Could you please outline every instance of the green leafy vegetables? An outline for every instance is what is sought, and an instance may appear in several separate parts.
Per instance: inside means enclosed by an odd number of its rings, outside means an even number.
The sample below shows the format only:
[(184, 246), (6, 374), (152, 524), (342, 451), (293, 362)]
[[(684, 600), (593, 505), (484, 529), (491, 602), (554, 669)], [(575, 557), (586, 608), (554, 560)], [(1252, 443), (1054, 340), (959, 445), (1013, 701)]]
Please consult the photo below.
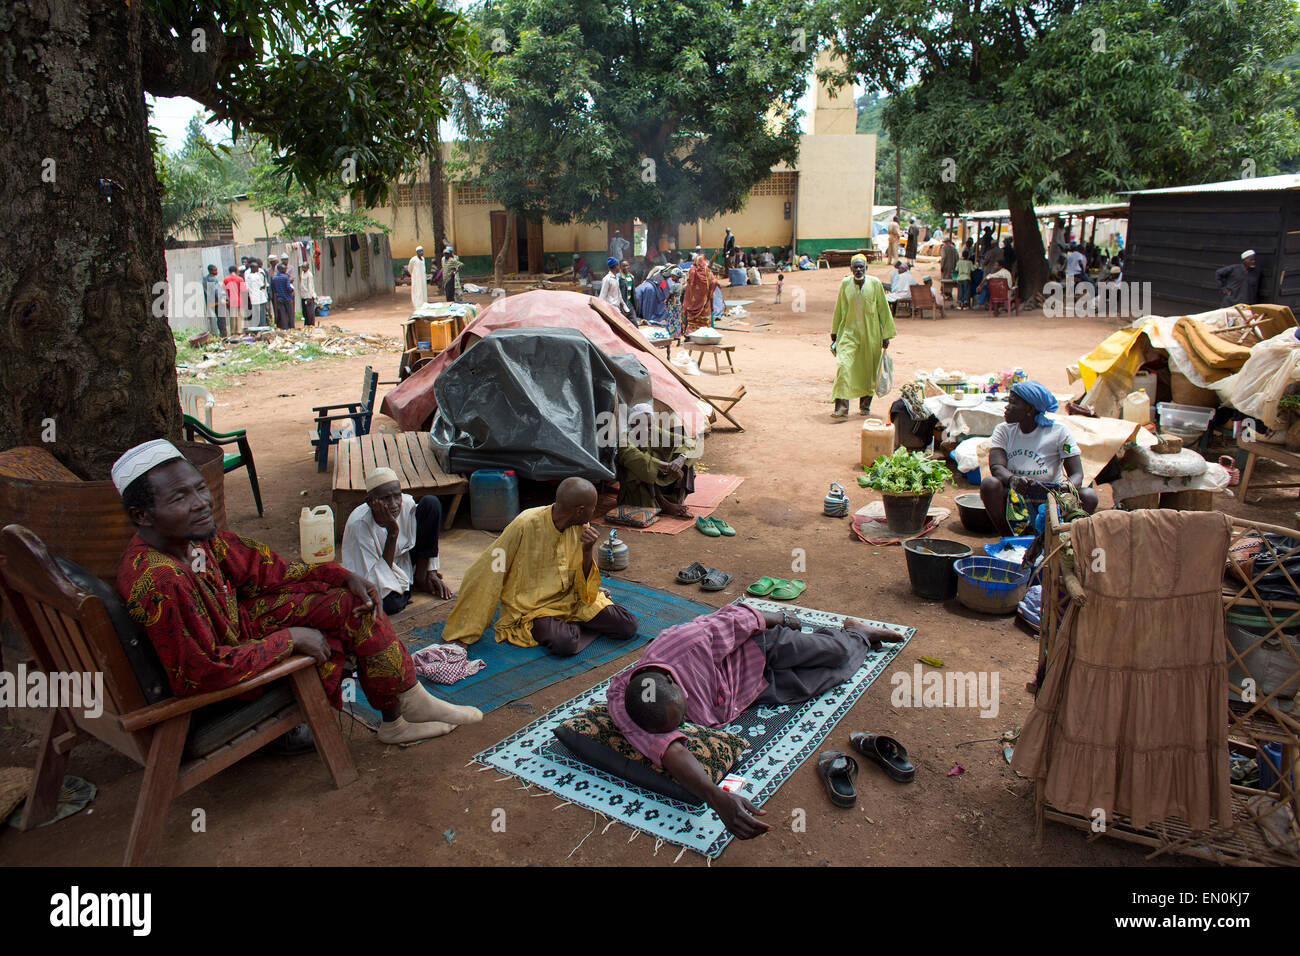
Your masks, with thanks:
[(864, 474), (857, 476), (857, 481), (861, 487), (874, 489), (889, 494), (932, 493), (939, 490), (953, 480), (952, 472), (941, 463), (932, 459), (923, 452), (911, 452), (901, 446), (890, 455), (879, 457)]

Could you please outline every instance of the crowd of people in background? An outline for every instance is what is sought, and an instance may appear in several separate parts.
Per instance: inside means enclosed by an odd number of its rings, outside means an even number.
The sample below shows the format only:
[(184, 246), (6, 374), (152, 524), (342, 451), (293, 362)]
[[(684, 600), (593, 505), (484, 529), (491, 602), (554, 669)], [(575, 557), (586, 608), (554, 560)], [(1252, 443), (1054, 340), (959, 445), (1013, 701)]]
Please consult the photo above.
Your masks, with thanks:
[(306, 261), (299, 263), (295, 275), (290, 273), (290, 262), (270, 253), (267, 264), (257, 257), (242, 256), (238, 266), (229, 266), (225, 277), (220, 277), (218, 265), (208, 265), (202, 280), (205, 316), (208, 333), (219, 338), (237, 335), (246, 330), (266, 327), (271, 319), (280, 330), (295, 328), (294, 299), (300, 303), (305, 326), (310, 327), (315, 324), (317, 294), (311, 265)]

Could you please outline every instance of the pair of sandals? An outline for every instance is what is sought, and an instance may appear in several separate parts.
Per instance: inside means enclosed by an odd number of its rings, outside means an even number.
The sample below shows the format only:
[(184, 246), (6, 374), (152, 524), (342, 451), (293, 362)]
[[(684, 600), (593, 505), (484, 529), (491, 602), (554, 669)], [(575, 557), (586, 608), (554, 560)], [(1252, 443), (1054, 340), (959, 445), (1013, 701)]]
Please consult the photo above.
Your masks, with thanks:
[[(852, 733), (850, 737), (853, 748), (867, 759), (879, 765), (891, 778), (900, 783), (913, 782), (915, 775), (915, 768), (908, 758), (906, 749), (895, 739), (886, 735), (866, 733)], [(825, 786), (831, 802), (837, 807), (852, 808), (858, 799), (855, 783), (859, 768), (857, 761), (842, 751), (824, 751), (818, 758), (817, 771)]]
[(733, 575), (715, 568), (707, 568), (699, 562), (695, 562), (690, 566), (679, 571), (675, 579), (680, 583), (687, 584), (699, 584), (703, 591), (722, 591), (733, 581)]
[(707, 536), (713, 537), (726, 536), (730, 537), (736, 534), (735, 529), (725, 522), (718, 518), (700, 516), (695, 519), (695, 528)]
[(798, 579), (789, 580), (765, 575), (745, 589), (747, 593), (756, 596), (765, 596), (780, 600), (792, 600), (800, 596), (806, 588), (805, 582)]

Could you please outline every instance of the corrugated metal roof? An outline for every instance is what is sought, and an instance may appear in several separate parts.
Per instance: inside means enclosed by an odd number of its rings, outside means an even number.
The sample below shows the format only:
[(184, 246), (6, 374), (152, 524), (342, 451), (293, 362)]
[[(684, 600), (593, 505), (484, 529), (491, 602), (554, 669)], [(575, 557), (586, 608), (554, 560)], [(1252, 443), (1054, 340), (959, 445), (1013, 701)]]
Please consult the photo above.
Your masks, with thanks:
[[(1122, 217), (1127, 215), (1129, 203), (1125, 202), (1047, 205), (1035, 206), (1035, 214), (1039, 219), (1062, 215), (1109, 215)], [(959, 214), (961, 218), (990, 220), (1011, 218), (1009, 209), (999, 209), (997, 210), (967, 211)]]
[(1125, 193), (1129, 195), (1146, 195), (1180, 193), (1292, 190), (1300, 189), (1300, 174), (1281, 174), (1272, 176), (1228, 180), (1221, 182), (1133, 191)]

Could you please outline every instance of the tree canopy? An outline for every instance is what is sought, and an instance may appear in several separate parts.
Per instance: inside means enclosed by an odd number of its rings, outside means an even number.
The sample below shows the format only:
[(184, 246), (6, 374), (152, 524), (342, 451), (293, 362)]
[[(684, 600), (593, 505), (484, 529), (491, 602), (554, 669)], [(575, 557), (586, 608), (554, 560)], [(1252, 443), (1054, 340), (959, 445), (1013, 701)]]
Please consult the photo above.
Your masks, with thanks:
[(751, 187), (768, 175), (773, 164), (796, 159), (799, 135), (797, 112), (816, 40), (806, 32), (811, 4), (770, 1), (685, 0), (674, 3), (644, 3), (609, 0), (495, 0), (475, 9), (474, 18), (495, 70), (472, 92), (482, 133), (481, 174), (491, 193), (509, 209), (530, 218), (594, 223), (639, 217), (650, 222), (677, 223), (740, 209)]
[(1254, 4), (1201, 0), (1039, 0), (982, 7), (960, 0), (846, 0), (827, 13), (848, 68), (838, 78), (858, 77), (869, 91), (891, 93), (883, 118), (890, 135), (908, 144), (911, 172), (936, 208), (948, 211), (1006, 205), (1025, 214), (1056, 191), (1086, 196), (1119, 190), (1269, 173), (1300, 144), (1295, 114), (1283, 101), (1291, 80), (1276, 62), (1300, 42), (1300, 22), (1293, 0), (1260, 0)]

